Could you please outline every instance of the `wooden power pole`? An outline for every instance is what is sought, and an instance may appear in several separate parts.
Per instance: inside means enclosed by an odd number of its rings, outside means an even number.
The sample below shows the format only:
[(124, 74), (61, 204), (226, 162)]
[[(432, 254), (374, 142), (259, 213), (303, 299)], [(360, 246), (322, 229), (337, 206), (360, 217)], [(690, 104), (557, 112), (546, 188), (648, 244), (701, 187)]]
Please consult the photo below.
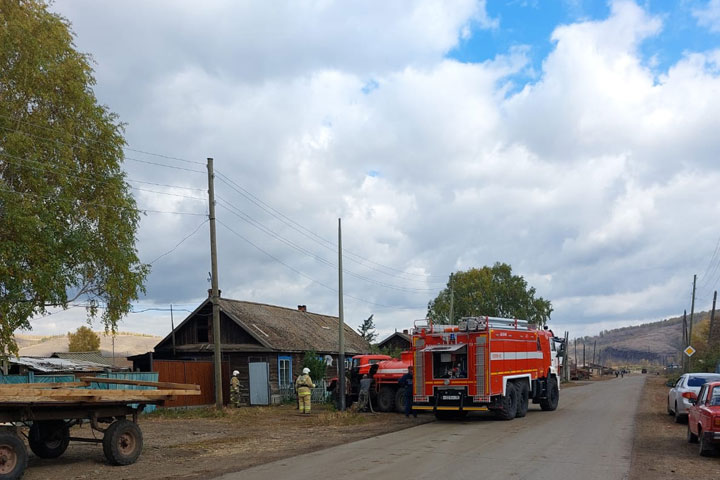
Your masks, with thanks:
[[(694, 306), (695, 302), (696, 282), (696, 274), (693, 277), (693, 284), (691, 305), (691, 309), (689, 323), (689, 336), (687, 345), (690, 346), (692, 345), (692, 334), (693, 326)], [(687, 361), (688, 363), (688, 372), (692, 371), (692, 356), (690, 356)]]
[(219, 306), (218, 272), (217, 261), (217, 250), (215, 216), (214, 179), (213, 158), (207, 158), (208, 180), (209, 206), (210, 239), (211, 245), (211, 283), (212, 321), (212, 328), (214, 344), (214, 353), (215, 401), (217, 409), (222, 409), (223, 405), (222, 378), (222, 373), (221, 356), (222, 358)]
[(345, 390), (345, 357), (344, 334), (344, 316), (343, 293), (342, 253), (342, 243), (341, 220), (339, 217), (338, 222), (338, 282), (339, 288), (338, 292), (339, 316), (339, 347), (338, 364), (340, 410), (344, 412), (346, 407)]
[(717, 291), (714, 292), (712, 307), (710, 319), (710, 323), (708, 335), (708, 348), (712, 349), (718, 340), (718, 335), (714, 332), (717, 327), (715, 324), (715, 311), (716, 307)]

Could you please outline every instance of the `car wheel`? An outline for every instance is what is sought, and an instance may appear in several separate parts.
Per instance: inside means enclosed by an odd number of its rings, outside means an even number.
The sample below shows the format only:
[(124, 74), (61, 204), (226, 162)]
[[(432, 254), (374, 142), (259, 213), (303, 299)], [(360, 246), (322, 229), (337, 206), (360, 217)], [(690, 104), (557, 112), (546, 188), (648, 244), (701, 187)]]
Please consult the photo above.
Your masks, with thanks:
[(698, 436), (691, 432), (690, 425), (688, 422), (687, 432), (687, 436), (686, 436), (688, 444), (689, 443), (697, 443), (698, 441)]
[(675, 423), (682, 424), (680, 423), (684, 423), (684, 421), (686, 418), (686, 417), (678, 413), (677, 401), (676, 403), (675, 401), (675, 409), (674, 413), (675, 417), (674, 416)]
[(704, 436), (700, 427), (698, 427), (699, 449), (699, 454), (702, 456), (712, 456), (715, 452), (715, 446), (707, 441), (705, 436)]
[(517, 384), (518, 392), (518, 405), (516, 415), (517, 418), (525, 417), (527, 413), (529, 405), (529, 388), (527, 382), (522, 380)]
[(671, 403), (669, 398), (668, 397), (667, 406), (667, 411), (668, 415), (674, 415), (674, 413), (670, 405)]

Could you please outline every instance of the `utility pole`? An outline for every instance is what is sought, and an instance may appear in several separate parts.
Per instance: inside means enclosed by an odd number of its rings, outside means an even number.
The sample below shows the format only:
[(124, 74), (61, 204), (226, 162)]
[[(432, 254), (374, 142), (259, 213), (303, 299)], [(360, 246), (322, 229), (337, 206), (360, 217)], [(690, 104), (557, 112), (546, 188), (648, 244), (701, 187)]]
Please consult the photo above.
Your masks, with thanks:
[(175, 335), (174, 324), (173, 311), (173, 307), (170, 303), (171, 323), (172, 343), (173, 351), (173, 358), (175, 358), (176, 352), (176, 344)]
[(210, 239), (211, 245), (211, 278), (212, 326), (214, 345), (214, 353), (215, 401), (217, 409), (222, 409), (223, 405), (222, 376), (221, 357), (222, 359), (219, 305), (218, 270), (217, 265), (217, 251), (215, 215), (214, 181), (213, 158), (207, 158), (208, 180), (209, 206)]
[(569, 331), (565, 331), (565, 338), (564, 347), (565, 351), (564, 366), (564, 373), (565, 381), (568, 382), (570, 381), (570, 372), (569, 349)]
[[(695, 302), (696, 280), (696, 274), (693, 277), (693, 283), (692, 296), (690, 318), (689, 327), (689, 331), (688, 346), (692, 346), (692, 334), (693, 326), (694, 306)], [(692, 371), (692, 357), (688, 357), (688, 371)]]
[(596, 357), (595, 356), (596, 352), (596, 348), (597, 340), (595, 340), (594, 343), (593, 352), (592, 363), (593, 365), (597, 362), (595, 362)]
[(577, 347), (577, 338), (575, 338), (574, 341), (574, 350), (575, 356), (574, 354), (575, 359), (575, 363), (576, 373), (578, 368)]
[(339, 317), (339, 345), (338, 368), (340, 399), (340, 411), (345, 411), (346, 407), (345, 403), (345, 357), (344, 334), (344, 317), (343, 294), (342, 252), (342, 244), (341, 221), (339, 217), (338, 222), (338, 281), (339, 289), (338, 287)]
[(681, 366), (684, 373), (687, 373), (686, 362), (686, 356), (684, 352), (684, 348), (688, 345), (687, 322), (687, 312), (685, 309), (683, 314), (682, 329), (682, 343), (680, 355), (681, 361)]
[(712, 350), (717, 337), (714, 333), (715, 328), (716, 328), (714, 319), (715, 313), (717, 295), (717, 291), (714, 291), (714, 293), (711, 313), (709, 330), (708, 337), (708, 347)]
[(583, 368), (586, 368), (586, 342), (584, 338), (583, 341)]
[(451, 273), (450, 278), (450, 286), (451, 290), (450, 295), (450, 325), (454, 324), (454, 290), (453, 273)]

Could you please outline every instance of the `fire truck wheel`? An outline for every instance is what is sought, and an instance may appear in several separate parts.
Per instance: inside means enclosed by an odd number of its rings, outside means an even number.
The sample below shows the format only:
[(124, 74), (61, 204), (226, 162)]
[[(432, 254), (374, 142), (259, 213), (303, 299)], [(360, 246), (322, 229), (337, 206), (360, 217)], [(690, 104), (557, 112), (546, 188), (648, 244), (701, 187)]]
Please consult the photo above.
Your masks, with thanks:
[(542, 411), (553, 411), (557, 408), (559, 399), (559, 391), (557, 381), (554, 376), (548, 379), (547, 392), (547, 397), (541, 400), (540, 404)]
[(377, 398), (377, 407), (379, 411), (384, 412), (389, 412), (393, 411), (395, 399), (395, 393), (392, 388), (388, 387), (382, 387), (379, 392)]
[(395, 394), (395, 411), (398, 413), (405, 413), (405, 388), (399, 388)]
[(527, 382), (523, 380), (520, 380), (517, 385), (518, 391), (518, 404), (516, 416), (517, 418), (521, 418), (526, 416), (529, 406), (529, 388)]
[(508, 382), (506, 386), (506, 393), (501, 400), (501, 409), (496, 412), (499, 419), (506, 420), (514, 419), (517, 413), (519, 396), (518, 391), (513, 382)]

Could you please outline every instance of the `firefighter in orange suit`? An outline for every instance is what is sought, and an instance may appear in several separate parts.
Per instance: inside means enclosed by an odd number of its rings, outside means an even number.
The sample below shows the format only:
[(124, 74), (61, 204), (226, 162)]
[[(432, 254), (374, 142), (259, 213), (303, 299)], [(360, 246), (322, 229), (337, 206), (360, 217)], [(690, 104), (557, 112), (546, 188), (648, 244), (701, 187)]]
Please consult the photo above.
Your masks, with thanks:
[(311, 388), (315, 387), (309, 374), (311, 369), (305, 367), (302, 371), (302, 375), (298, 377), (295, 384), (299, 400), (300, 408), (300, 413), (310, 413), (311, 409)]

